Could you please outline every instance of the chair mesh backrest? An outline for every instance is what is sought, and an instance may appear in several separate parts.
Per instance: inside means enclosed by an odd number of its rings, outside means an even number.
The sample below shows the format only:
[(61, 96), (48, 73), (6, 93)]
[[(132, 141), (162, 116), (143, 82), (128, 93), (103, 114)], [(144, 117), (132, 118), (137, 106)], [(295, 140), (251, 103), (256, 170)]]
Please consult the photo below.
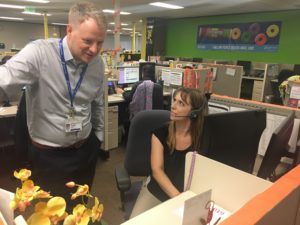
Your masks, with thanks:
[(163, 89), (161, 85), (157, 83), (154, 84), (154, 85), (152, 97), (152, 108), (155, 109), (162, 109), (164, 108), (163, 101), (164, 100), (163, 97)]
[(150, 174), (151, 170), (150, 162), (151, 144), (151, 136), (152, 130), (161, 126), (165, 123), (169, 121), (170, 116), (170, 112), (166, 110), (149, 110), (147, 111), (141, 111), (135, 116), (131, 122), (127, 143), (126, 150), (125, 160), (124, 165), (126, 169), (130, 176), (146, 176)]
[(18, 110), (16, 115), (15, 130), (15, 146), (17, 155), (20, 160), (27, 161), (28, 153), (28, 142), (30, 139), (27, 126), (26, 107), (26, 96), (25, 91), (24, 89), (18, 106)]

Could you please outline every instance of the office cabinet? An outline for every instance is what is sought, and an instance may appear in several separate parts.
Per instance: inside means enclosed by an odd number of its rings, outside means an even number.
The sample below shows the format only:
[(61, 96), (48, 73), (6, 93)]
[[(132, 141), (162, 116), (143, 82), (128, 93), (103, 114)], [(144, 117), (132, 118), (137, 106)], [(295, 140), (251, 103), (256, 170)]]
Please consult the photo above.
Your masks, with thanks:
[(118, 105), (110, 106), (109, 107), (108, 100), (108, 87), (107, 82), (108, 78), (108, 74), (105, 74), (103, 85), (104, 95), (104, 139), (101, 148), (106, 151), (118, 147), (118, 116), (119, 112)]
[(263, 81), (259, 80), (254, 80), (254, 83), (252, 93), (252, 100), (259, 101), (261, 101), (263, 89)]
[(110, 149), (118, 147), (118, 106), (116, 105), (114, 106), (109, 106), (108, 109), (108, 121), (107, 125), (108, 139), (107, 138), (108, 144), (107, 146), (109, 150)]
[(241, 91), (240, 98), (247, 99), (249, 99), (262, 102), (265, 100), (265, 96), (273, 94), (271, 86), (271, 80), (278, 75), (278, 73), (279, 69), (278, 64), (271, 64), (256, 62), (252, 62), (252, 66), (250, 74), (247, 76), (243, 76), (242, 79)]

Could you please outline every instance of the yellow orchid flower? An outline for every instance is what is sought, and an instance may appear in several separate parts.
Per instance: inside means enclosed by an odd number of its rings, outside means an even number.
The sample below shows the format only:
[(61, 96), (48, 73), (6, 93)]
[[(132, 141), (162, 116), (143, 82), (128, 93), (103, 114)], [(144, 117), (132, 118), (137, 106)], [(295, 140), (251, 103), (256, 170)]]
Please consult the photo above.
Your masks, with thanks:
[(55, 215), (59, 216), (63, 216), (65, 212), (66, 206), (66, 202), (64, 198), (60, 197), (54, 197), (48, 201), (47, 206), (47, 214), (50, 215), (54, 216)]
[(66, 203), (64, 199), (61, 197), (54, 197), (47, 202), (40, 202), (36, 204), (35, 208), (35, 212), (28, 220), (28, 225), (44, 225), (58, 224), (58, 222), (63, 220), (66, 218), (67, 214), (65, 211), (66, 207)]
[(51, 225), (51, 222), (49, 218), (42, 213), (34, 213), (34, 215), (33, 213), (27, 221), (27, 224), (30, 225)]
[(38, 190), (39, 192), (40, 187), (39, 186), (35, 186), (33, 181), (31, 180), (26, 180), (22, 185), (21, 191), (23, 192), (22, 195), (24, 198), (30, 201), (34, 198), (34, 194), (35, 195)]
[(34, 213), (29, 217), (27, 221), (28, 225), (54, 225), (61, 224), (60, 221), (63, 221), (63, 225), (88, 225), (91, 218), (93, 222), (100, 221), (103, 213), (103, 205), (99, 201), (98, 197), (93, 197), (89, 192), (89, 186), (76, 184), (73, 181), (66, 183), (66, 187), (72, 188), (78, 185), (76, 192), (72, 194), (71, 199), (74, 199), (80, 196), (84, 196), (90, 198), (94, 198), (95, 200), (94, 205), (92, 209), (88, 208), (83, 204), (79, 204), (73, 208), (73, 214), (69, 215), (66, 212), (66, 202), (64, 198), (60, 197), (52, 197), (49, 192), (40, 189), (40, 187), (35, 185), (33, 181), (28, 179), (31, 175), (31, 171), (26, 169), (22, 169), (18, 172), (14, 170), (14, 176), (22, 181), (22, 188), (17, 188), (14, 198), (10, 203), (10, 208), (14, 210), (18, 208), (20, 212), (24, 212), (27, 207), (31, 205), (32, 200), (36, 199), (40, 199), (49, 198), (48, 202), (44, 201), (40, 201), (34, 204)]
[(89, 223), (90, 217), (90, 210), (89, 210), (83, 205), (82, 204), (78, 204), (73, 210), (73, 214), (68, 216), (67, 217), (64, 221), (64, 224), (62, 225), (86, 225)]
[(76, 193), (78, 196), (82, 196), (88, 194), (89, 190), (89, 186), (85, 184), (86, 185), (80, 185), (77, 190)]
[(23, 188), (17, 188), (16, 193), (13, 199), (10, 203), (10, 208), (14, 210), (17, 208), (18, 208), (20, 212), (24, 212), (29, 204), (30, 206), (30, 202), (33, 198), (32, 195), (28, 193), (27, 189), (23, 190)]
[(49, 192), (43, 191), (44, 190), (40, 190), (36, 192), (35, 191), (34, 198), (51, 198), (52, 197)]
[(72, 194), (71, 199), (73, 200), (80, 196), (83, 196), (92, 197), (89, 193), (89, 186), (85, 184), (86, 185), (78, 185), (78, 187), (76, 193)]
[(15, 177), (23, 182), (24, 181), (28, 179), (31, 175), (31, 171), (27, 169), (22, 169), (19, 171), (20, 172), (14, 171), (14, 177)]
[(102, 203), (101, 205), (97, 197), (95, 197), (95, 203), (92, 209), (91, 215), (92, 219), (92, 222), (99, 221), (100, 221), (101, 218), (103, 213), (104, 208)]
[(29, 205), (31, 205), (31, 203), (30, 203), (33, 199), (42, 198), (51, 198), (50, 194), (49, 193), (42, 190), (38, 190), (41, 188), (39, 186), (35, 186), (32, 180), (25, 180), (22, 185), (22, 188), (17, 188), (16, 193), (13, 200), (10, 203), (10, 208), (14, 210), (17, 208), (18, 208), (20, 212), (24, 212)]
[(72, 215), (68, 215), (65, 219), (63, 225), (76, 225), (75, 218), (75, 216), (71, 214)]
[(76, 185), (75, 182), (72, 181), (65, 184), (65, 185), (70, 188), (76, 187), (74, 186)]

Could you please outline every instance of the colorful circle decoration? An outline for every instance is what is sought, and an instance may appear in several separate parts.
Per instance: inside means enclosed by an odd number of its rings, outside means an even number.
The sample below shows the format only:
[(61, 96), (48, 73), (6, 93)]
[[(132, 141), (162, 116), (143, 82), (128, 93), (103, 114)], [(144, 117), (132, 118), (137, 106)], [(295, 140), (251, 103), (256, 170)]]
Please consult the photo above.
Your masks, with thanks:
[(250, 43), (251, 42), (252, 34), (250, 32), (246, 31), (242, 33), (241, 38), (241, 42), (244, 43)]
[(201, 28), (199, 31), (199, 36), (202, 37), (207, 37), (208, 29), (209, 28)]
[(238, 40), (240, 38), (241, 34), (241, 30), (238, 28), (233, 28), (231, 31), (231, 38), (234, 40)]
[(267, 38), (265, 34), (261, 33), (257, 35), (256, 34), (255, 41), (256, 45), (261, 46), (262, 46), (267, 42)]
[(272, 38), (276, 37), (279, 33), (279, 29), (278, 25), (274, 24), (273, 24), (269, 26), (268, 27), (266, 31), (266, 35), (267, 33), (268, 37)]
[(249, 31), (253, 36), (257, 35), (260, 31), (261, 28), (259, 23), (254, 23), (250, 25), (248, 31), (249, 29)]

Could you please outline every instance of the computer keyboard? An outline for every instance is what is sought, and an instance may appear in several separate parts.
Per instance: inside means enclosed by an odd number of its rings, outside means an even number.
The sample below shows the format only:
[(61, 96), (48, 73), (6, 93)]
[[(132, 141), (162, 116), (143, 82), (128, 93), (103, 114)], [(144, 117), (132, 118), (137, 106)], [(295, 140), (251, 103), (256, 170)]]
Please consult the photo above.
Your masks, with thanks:
[(115, 93), (117, 94), (113, 94), (112, 96), (118, 97), (122, 97), (124, 96), (120, 93)]

